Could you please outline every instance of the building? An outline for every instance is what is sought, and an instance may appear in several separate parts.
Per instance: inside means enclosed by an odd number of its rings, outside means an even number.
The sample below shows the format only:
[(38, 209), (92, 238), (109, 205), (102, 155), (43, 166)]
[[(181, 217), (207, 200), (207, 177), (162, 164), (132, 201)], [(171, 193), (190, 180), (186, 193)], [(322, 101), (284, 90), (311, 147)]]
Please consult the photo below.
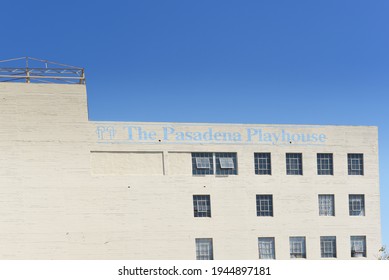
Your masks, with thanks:
[(318, 259), (375, 259), (381, 244), (377, 127), (357, 126), (167, 123), (100, 122), (88, 121), (86, 84), (59, 84), (4, 82), (0, 87), (0, 259), (254, 259), (265, 258), (288, 259), (295, 258)]

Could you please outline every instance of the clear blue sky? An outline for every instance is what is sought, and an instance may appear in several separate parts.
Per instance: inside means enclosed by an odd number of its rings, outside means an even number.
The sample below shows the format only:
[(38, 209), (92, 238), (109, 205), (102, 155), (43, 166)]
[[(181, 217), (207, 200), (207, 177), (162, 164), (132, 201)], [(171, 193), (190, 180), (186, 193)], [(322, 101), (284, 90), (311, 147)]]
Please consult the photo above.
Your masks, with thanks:
[(383, 243), (389, 245), (389, 112), (389, 1), (385, 0), (286, 0), (282, 1), (272, 0), (195, 0), (61, 1), (28, 1), (1, 0), (1, 59), (30, 56), (86, 67), (90, 120), (194, 122), (308, 124), (379, 125)]

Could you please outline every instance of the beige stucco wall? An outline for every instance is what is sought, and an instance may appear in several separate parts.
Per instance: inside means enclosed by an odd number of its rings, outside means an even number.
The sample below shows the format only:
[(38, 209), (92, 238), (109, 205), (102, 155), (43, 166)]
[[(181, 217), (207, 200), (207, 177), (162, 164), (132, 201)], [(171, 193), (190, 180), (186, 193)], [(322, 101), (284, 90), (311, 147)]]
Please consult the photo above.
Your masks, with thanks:
[[(338, 259), (350, 259), (350, 235), (367, 235), (367, 259), (374, 259), (381, 244), (380, 221), (377, 127), (328, 126), (257, 125), (88, 122), (85, 85), (54, 85), (1, 83), (0, 91), (0, 259), (195, 259), (195, 238), (208, 237), (213, 238), (215, 259), (258, 259), (257, 237), (275, 237), (277, 259), (289, 259), (289, 236), (306, 236), (307, 259), (320, 259), (320, 236), (336, 236)], [(192, 176), (191, 152), (236, 152), (238, 157), (238, 176)], [(325, 139), (309, 143), (300, 141), (259, 141), (258, 135), (247, 136), (256, 129), (268, 133), (280, 134), (282, 130), (292, 133), (325, 135)], [(193, 194), (207, 194), (211, 196), (212, 218), (193, 218)], [(272, 152), (272, 176), (255, 175), (253, 152)], [(274, 217), (256, 217), (255, 194), (273, 194)], [(316, 170), (316, 153), (334, 153), (334, 176), (318, 176)], [(303, 176), (286, 175), (285, 156), (287, 152), (303, 153)], [(363, 153), (365, 176), (347, 176), (347, 153)], [(350, 217), (348, 213), (348, 194), (365, 194), (366, 216)], [(318, 194), (335, 194), (335, 217), (318, 216)], [(207, 132), (210, 128), (214, 134), (214, 140), (183, 139), (170, 132)], [(223, 133), (240, 133), (241, 138), (225, 141)]]
[(110, 175), (114, 176), (123, 175), (163, 175), (164, 171), (163, 164), (163, 152), (138, 152), (134, 151), (128, 152), (99, 152), (93, 151), (91, 154), (91, 167), (93, 175)]

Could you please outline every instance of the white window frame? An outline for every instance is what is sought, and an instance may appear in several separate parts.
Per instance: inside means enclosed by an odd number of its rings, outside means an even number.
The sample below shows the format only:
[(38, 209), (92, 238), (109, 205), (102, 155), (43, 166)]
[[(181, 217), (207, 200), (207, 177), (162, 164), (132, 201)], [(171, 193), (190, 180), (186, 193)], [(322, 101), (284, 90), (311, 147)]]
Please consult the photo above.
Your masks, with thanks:
[(208, 176), (210, 175), (220, 177), (228, 176), (233, 175), (238, 175), (238, 156), (237, 152), (191, 152), (192, 160), (192, 176)]
[(355, 258), (362, 257), (366, 257), (367, 255), (366, 249), (367, 247), (366, 240), (366, 236), (351, 236), (351, 257)]
[(330, 194), (319, 194), (319, 215), (322, 216), (335, 216), (335, 199), (334, 195)]
[(199, 169), (210, 169), (211, 167), (210, 161), (208, 157), (196, 157), (196, 167)]
[(303, 242), (301, 241), (292, 241), (292, 253), (295, 254), (303, 254)]
[(258, 241), (259, 259), (275, 259), (275, 241), (274, 237), (260, 237), (259, 236)]
[(351, 199), (352, 212), (353, 211), (361, 212), (363, 210), (362, 207), (362, 200), (359, 198), (355, 198)]
[[(350, 167), (352, 171), (360, 171), (361, 169), (360, 158), (356, 158), (358, 159), (354, 158), (354, 159), (352, 158), (351, 157), (351, 162)], [(353, 168), (356, 167), (358, 168)]]
[[(272, 217), (274, 216), (273, 199), (273, 195), (271, 194), (257, 194), (256, 196), (257, 216), (260, 217)], [(260, 215), (261, 213), (266, 215)], [(259, 207), (259, 211), (258, 213), (258, 209)], [(259, 200), (258, 198), (259, 196)]]
[(197, 212), (206, 213), (209, 211), (209, 208), (207, 204), (207, 200), (206, 200), (200, 199), (202, 200), (196, 200), (197, 210)]
[[(298, 171), (300, 170), (299, 165), (299, 159), (297, 158), (290, 158), (288, 159), (289, 161), (289, 170), (294, 171)], [(294, 167), (292, 166), (295, 165), (296, 168), (292, 168)], [(293, 160), (294, 161), (296, 162), (293, 164)]]
[(349, 206), (350, 216), (365, 216), (365, 211), (366, 207), (365, 202), (365, 195), (361, 194), (353, 194), (349, 195)]
[(195, 239), (196, 247), (196, 259), (199, 260), (213, 260), (213, 242), (212, 238), (197, 238)]
[(266, 212), (270, 212), (270, 200), (268, 199), (260, 199), (259, 201), (259, 205), (260, 211)]
[(227, 157), (219, 157), (220, 168), (225, 169), (233, 169), (235, 168), (233, 158)]
[(337, 253), (336, 236), (321, 236), (320, 238), (320, 242), (321, 258), (337, 258)]
[[(192, 161), (192, 175), (195, 176), (206, 176), (213, 175), (215, 174), (215, 170), (214, 153), (210, 152), (193, 152), (191, 153)], [(209, 168), (208, 166), (209, 163)]]
[(286, 156), (286, 174), (289, 175), (303, 175), (303, 154), (301, 153), (286, 153), (285, 158)]
[(356, 240), (358, 241), (353, 241), (353, 249), (355, 253), (364, 253), (364, 242), (361, 240)]
[(258, 153), (254, 153), (254, 162), (255, 174), (258, 175), (270, 175), (272, 174), (271, 157), (271, 153), (267, 152), (262, 152)]
[[(268, 158), (258, 158), (258, 168), (262, 170), (266, 170), (266, 171), (270, 169), (268, 169), (269, 163), (269, 162)], [(264, 167), (266, 168), (263, 168)]]
[[(332, 254), (334, 253), (333, 248), (334, 250), (333, 245), (333, 241), (323, 241), (323, 252), (326, 254)], [(328, 250), (329, 249), (331, 250)]]
[(365, 172), (364, 169), (364, 154), (362, 153), (348, 153), (348, 175), (358, 175), (363, 176)]
[(320, 175), (333, 175), (334, 171), (333, 160), (333, 154), (331, 153), (317, 153), (317, 174)]
[(199, 249), (199, 256), (209, 256), (210, 254), (210, 244), (208, 243), (200, 243), (199, 245), (198, 243)]
[[(330, 159), (328, 158), (320, 158), (320, 169), (324, 171), (328, 171), (332, 170), (330, 168)], [(323, 162), (326, 162), (327, 168), (324, 168), (324, 166)]]
[(298, 237), (291, 237), (289, 238), (290, 246), (290, 257), (293, 258), (306, 258), (306, 238), (301, 236), (300, 237), (296, 236)]
[(211, 206), (211, 196), (207, 194), (197, 194), (193, 195), (193, 205), (194, 217), (197, 218), (210, 218), (212, 217)]

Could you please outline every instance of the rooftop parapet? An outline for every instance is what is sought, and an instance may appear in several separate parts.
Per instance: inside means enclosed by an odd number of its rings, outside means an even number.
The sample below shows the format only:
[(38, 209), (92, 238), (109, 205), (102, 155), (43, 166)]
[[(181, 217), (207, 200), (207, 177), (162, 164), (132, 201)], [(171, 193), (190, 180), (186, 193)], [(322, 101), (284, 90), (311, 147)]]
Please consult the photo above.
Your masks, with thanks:
[(85, 84), (85, 73), (84, 68), (64, 64), (30, 57), (21, 57), (12, 59), (0, 60), (0, 83), (3, 82), (41, 83), (60, 84)]

